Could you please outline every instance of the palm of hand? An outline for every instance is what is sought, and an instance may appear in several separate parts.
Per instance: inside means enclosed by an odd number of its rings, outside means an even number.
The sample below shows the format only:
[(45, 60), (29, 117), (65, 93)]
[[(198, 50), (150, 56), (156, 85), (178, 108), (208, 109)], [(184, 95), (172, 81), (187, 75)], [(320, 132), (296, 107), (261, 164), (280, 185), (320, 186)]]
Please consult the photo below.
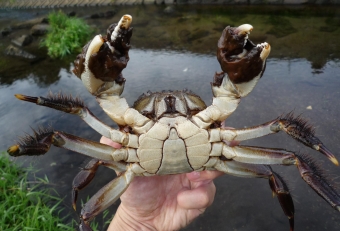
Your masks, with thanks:
[(147, 177), (136, 177), (127, 190), (121, 197), (122, 205), (121, 203), (122, 209), (129, 210), (131, 215), (137, 218), (142, 218), (142, 222), (149, 223), (158, 230), (177, 230), (184, 227), (200, 214), (204, 212), (205, 208), (214, 200), (208, 194), (201, 191), (208, 186), (210, 189), (212, 197), (213, 197), (216, 188), (212, 185), (210, 186), (211, 181), (207, 182), (203, 181), (197, 182), (192, 182), (187, 178), (187, 174), (180, 174), (178, 175), (159, 176)]
[[(121, 225), (123, 223), (127, 228), (136, 229), (131, 227), (138, 227), (137, 230), (177, 230), (187, 225), (195, 218), (205, 211), (208, 206), (212, 204), (216, 190), (213, 180), (224, 173), (216, 171), (204, 171), (200, 172), (193, 172), (185, 174), (167, 175), (163, 176), (135, 177), (130, 185), (124, 193), (120, 196), (121, 203), (113, 220), (110, 225), (108, 231), (117, 230), (117, 224)], [(120, 148), (119, 144), (114, 143), (109, 139), (102, 137), (101, 142), (115, 147)]]

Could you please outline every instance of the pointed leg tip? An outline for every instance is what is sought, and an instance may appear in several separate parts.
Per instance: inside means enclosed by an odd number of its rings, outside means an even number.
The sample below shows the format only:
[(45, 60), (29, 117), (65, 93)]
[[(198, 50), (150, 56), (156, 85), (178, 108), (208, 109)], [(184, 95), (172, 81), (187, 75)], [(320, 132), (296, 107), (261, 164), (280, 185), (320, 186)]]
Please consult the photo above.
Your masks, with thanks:
[(14, 145), (12, 146), (7, 149), (7, 153), (12, 156), (18, 156), (20, 152), (20, 150), (19, 145)]
[(330, 160), (337, 166), (339, 166), (339, 164), (338, 160), (334, 157), (330, 158)]
[(326, 156), (329, 160), (337, 166), (339, 166), (339, 163), (335, 156), (334, 156), (330, 150), (323, 145), (322, 144), (320, 145), (315, 145), (317, 146), (313, 148), (317, 150)]
[(72, 208), (73, 206), (74, 211), (76, 211), (76, 204), (74, 203), (72, 203)]
[(290, 231), (294, 231), (294, 217), (289, 217), (288, 220), (289, 218)]
[(16, 94), (14, 95), (17, 99), (22, 100), (26, 99), (25, 98), (25, 95), (20, 94)]
[(35, 103), (37, 103), (37, 99), (39, 99), (37, 97), (33, 97), (20, 94), (16, 94), (14, 95), (17, 99), (30, 102)]
[(79, 231), (92, 231), (91, 227), (89, 226), (88, 222), (85, 221), (81, 218), (80, 217), (81, 221), (79, 227)]

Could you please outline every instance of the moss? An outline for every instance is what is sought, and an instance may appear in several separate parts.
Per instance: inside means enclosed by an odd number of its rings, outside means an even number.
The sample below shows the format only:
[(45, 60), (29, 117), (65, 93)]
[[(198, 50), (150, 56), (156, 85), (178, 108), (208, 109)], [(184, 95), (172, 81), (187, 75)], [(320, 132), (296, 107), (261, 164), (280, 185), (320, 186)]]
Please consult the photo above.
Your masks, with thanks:
[(67, 55), (80, 50), (83, 45), (89, 40), (91, 33), (90, 27), (86, 24), (84, 20), (77, 18), (71, 18), (64, 14), (62, 11), (50, 13), (48, 17), (50, 28), (45, 39), (42, 41), (41, 45), (47, 47), (48, 51), (48, 55), (53, 58), (61, 58)]

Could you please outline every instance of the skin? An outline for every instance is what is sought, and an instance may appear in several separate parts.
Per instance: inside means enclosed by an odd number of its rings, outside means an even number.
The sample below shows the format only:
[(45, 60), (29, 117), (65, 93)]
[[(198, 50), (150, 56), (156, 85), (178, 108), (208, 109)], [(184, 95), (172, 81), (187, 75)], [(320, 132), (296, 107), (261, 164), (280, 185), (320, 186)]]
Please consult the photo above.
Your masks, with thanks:
[[(148, 231), (160, 230), (167, 231), (178, 230), (185, 227), (206, 210), (213, 202), (216, 190), (213, 180), (225, 173), (217, 171), (201, 171), (182, 174), (161, 176), (141, 177), (135, 177), (130, 185), (120, 198), (121, 203), (114, 217), (109, 226), (108, 231), (131, 231), (129, 230)], [(118, 148), (122, 146), (105, 137), (102, 137), (100, 142)], [(237, 145), (237, 143), (232, 143), (231, 146)]]

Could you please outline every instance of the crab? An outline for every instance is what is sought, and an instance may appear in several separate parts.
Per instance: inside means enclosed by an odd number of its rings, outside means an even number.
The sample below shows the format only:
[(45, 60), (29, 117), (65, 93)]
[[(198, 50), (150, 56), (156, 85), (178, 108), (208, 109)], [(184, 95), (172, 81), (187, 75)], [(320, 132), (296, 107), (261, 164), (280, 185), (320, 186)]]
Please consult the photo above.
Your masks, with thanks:
[(272, 191), (277, 197), (283, 210), (289, 221), (290, 230), (294, 230), (294, 204), (287, 185), (281, 176), (268, 165), (296, 165), (303, 180), (336, 210), (340, 211), (340, 195), (324, 175), (320, 167), (311, 157), (282, 149), (240, 145), (230, 146), (231, 141), (243, 141), (283, 131), (305, 145), (322, 153), (336, 165), (340, 165), (336, 158), (315, 135), (314, 129), (302, 118), (291, 113), (257, 126), (239, 129), (224, 128), (221, 124), (235, 111), (241, 99), (251, 92), (264, 73), (267, 59), (271, 48), (268, 43), (254, 44), (248, 37), (253, 27), (247, 23), (237, 27), (226, 26), (217, 44), (217, 58), (223, 71), (215, 73), (211, 86), (213, 94), (213, 105), (207, 106), (199, 96), (188, 90), (177, 91), (148, 92), (139, 97), (132, 107), (128, 106), (126, 99), (121, 97), (125, 82), (121, 72), (126, 67), (129, 60), (130, 39), (132, 35), (132, 16), (124, 15), (119, 22), (109, 26), (106, 36), (97, 35), (83, 47), (82, 53), (77, 56), (73, 73), (79, 77), (89, 92), (95, 96), (100, 105), (110, 118), (120, 126), (118, 130), (111, 128), (97, 119), (89, 110), (80, 99), (60, 94), (51, 94), (47, 97), (34, 97), (19, 94), (15, 95), (18, 99), (77, 115), (100, 134), (123, 146), (119, 149), (49, 128), (34, 130), (34, 135), (28, 135), (9, 148), (8, 153), (13, 156), (45, 154), (52, 145), (77, 152), (93, 158), (81, 172), (74, 178), (72, 194), (74, 210), (79, 191), (91, 182), (99, 165), (103, 165), (116, 171), (118, 176), (102, 188), (83, 206), (80, 216), (79, 230), (91, 230), (90, 221), (119, 198), (136, 176), (146, 176), (177, 174), (195, 171), (214, 170), (236, 176), (268, 179)]

